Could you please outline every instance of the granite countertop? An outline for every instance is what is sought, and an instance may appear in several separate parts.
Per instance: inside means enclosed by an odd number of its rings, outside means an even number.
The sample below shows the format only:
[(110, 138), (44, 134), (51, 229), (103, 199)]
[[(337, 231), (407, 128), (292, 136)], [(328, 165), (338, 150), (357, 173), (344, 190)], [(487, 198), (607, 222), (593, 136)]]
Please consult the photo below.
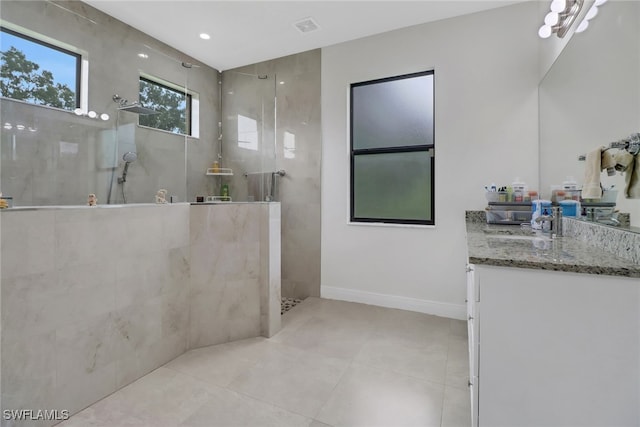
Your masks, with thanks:
[(560, 271), (628, 277), (640, 277), (640, 265), (624, 258), (620, 257), (596, 247), (584, 241), (571, 237), (561, 237), (553, 239), (536, 234), (529, 229), (523, 229), (519, 226), (507, 225), (496, 225), (467, 220), (467, 239), (469, 262), (475, 264)]

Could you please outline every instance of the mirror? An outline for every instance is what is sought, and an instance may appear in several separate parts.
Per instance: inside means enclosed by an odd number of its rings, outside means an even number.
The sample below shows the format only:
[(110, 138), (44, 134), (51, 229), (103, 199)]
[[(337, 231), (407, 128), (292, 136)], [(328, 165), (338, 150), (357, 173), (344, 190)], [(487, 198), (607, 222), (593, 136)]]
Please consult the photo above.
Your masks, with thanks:
[[(539, 187), (545, 197), (550, 196), (550, 186), (562, 184), (568, 176), (573, 176), (580, 184), (584, 179), (585, 163), (577, 158), (600, 146), (608, 146), (611, 142), (620, 140), (640, 131), (640, 2), (616, 1), (610, 0), (599, 8), (599, 12), (585, 32), (574, 34), (541, 82), (539, 88), (540, 130)], [(632, 227), (640, 227), (640, 199), (625, 199), (624, 194), (625, 179), (619, 172), (610, 178), (605, 171), (601, 175), (601, 182), (604, 188), (614, 187), (618, 192), (616, 202), (618, 211), (630, 213)]]

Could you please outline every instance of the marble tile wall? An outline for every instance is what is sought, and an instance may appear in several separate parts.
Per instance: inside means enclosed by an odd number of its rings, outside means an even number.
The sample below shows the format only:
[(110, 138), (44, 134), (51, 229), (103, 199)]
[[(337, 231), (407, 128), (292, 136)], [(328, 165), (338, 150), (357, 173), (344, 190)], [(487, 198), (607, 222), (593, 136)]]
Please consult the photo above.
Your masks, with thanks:
[[(280, 203), (226, 203), (211, 205), (191, 205), (181, 203), (164, 205), (128, 205), (124, 207), (79, 207), (5, 210), (0, 214), (1, 308), (1, 409), (66, 409), (72, 414), (128, 384), (192, 348), (252, 337), (273, 335), (280, 330)], [(15, 425), (3, 419), (2, 426)], [(39, 421), (36, 426), (52, 425)], [(25, 421), (16, 425), (32, 425)]]
[[(213, 161), (219, 150), (217, 123), (219, 119), (218, 71), (203, 64), (82, 2), (74, 1), (2, 1), (1, 16), (5, 21), (75, 47), (89, 63), (89, 109), (110, 114), (110, 119), (105, 122), (76, 116), (71, 112), (4, 99), (1, 103), (3, 122), (25, 125), (24, 130), (2, 128), (0, 143), (1, 164), (0, 189), (7, 195), (13, 196), (16, 206), (79, 205), (86, 203), (87, 194), (96, 193), (100, 203), (123, 203), (122, 188), (116, 181), (125, 166), (121, 156), (128, 151), (136, 151), (139, 159), (131, 165), (125, 191), (127, 203), (152, 203), (157, 189), (164, 188), (181, 201), (194, 201), (197, 194), (205, 194), (211, 180), (205, 176), (206, 169)], [(138, 115), (119, 111), (111, 96), (117, 94), (131, 102), (138, 100), (139, 79), (141, 72), (199, 93), (200, 125), (200, 138), (193, 138), (138, 126)], [(181, 66), (181, 60), (200, 65), (189, 70)]]
[[(286, 175), (277, 179), (276, 200), (282, 202), (282, 295), (286, 297), (301, 298), (320, 295), (320, 200), (321, 124), (320, 102), (321, 96), (321, 53), (318, 49), (222, 72), (223, 92), (223, 158), (240, 172), (260, 170), (265, 171), (285, 169)], [(260, 141), (265, 144), (258, 152), (240, 147), (237, 141), (237, 114), (260, 117), (261, 106), (264, 106), (264, 116), (261, 120), (267, 130), (261, 136)], [(245, 200), (249, 183), (242, 173), (237, 173), (229, 180), (235, 200)], [(273, 128), (272, 99), (274, 85), (277, 98), (277, 116), (275, 137), (267, 131), (269, 127)], [(250, 76), (265, 75), (269, 78), (262, 80)]]
[[(5, 211), (1, 213), (2, 266), (1, 313), (2, 317), (1, 372), (3, 409), (66, 409), (74, 413), (183, 353), (188, 349), (189, 246), (189, 204), (159, 206), (129, 206), (125, 208), (77, 208)], [(40, 421), (36, 425), (49, 425)]]
[(279, 203), (222, 203), (218, 204), (193, 205), (190, 214), (190, 235), (191, 273), (189, 348), (195, 348), (263, 335), (269, 337), (280, 329), (280, 283), (279, 270), (280, 256)]

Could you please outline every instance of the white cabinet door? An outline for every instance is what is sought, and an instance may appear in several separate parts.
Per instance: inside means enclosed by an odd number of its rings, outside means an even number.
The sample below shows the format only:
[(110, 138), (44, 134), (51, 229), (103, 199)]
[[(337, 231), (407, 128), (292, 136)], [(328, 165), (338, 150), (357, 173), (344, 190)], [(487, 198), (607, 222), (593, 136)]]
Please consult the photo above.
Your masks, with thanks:
[(473, 264), (467, 264), (467, 316), (468, 336), (469, 358), (469, 387), (471, 403), (471, 407), (472, 427), (477, 427), (478, 413), (478, 353), (478, 325), (477, 321), (478, 303), (478, 278), (475, 273), (475, 268)]
[(506, 268), (475, 265), (475, 274), (479, 279), (481, 298), (474, 313), (474, 321), (479, 324), (479, 352), (478, 389), (480, 407), (479, 427), (634, 426), (640, 426), (640, 285), (638, 279), (529, 269)]

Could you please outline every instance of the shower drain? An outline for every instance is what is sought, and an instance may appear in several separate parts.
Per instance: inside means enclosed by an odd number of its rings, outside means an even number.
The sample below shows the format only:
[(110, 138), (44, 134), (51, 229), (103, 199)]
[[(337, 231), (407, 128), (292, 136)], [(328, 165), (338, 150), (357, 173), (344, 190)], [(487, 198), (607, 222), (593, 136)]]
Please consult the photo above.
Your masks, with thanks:
[(281, 298), (281, 315), (288, 311), (296, 305), (298, 304), (303, 301), (301, 299), (289, 298)]

